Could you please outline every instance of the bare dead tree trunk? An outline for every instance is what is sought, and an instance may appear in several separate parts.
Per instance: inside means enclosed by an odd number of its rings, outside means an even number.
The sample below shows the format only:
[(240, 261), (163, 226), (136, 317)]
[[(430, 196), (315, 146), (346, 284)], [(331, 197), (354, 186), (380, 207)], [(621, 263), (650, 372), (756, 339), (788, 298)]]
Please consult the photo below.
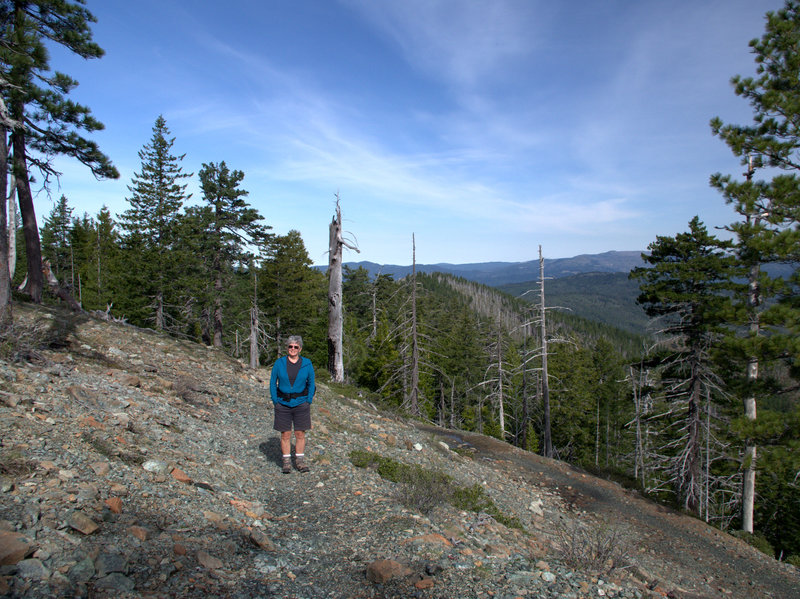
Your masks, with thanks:
[(43, 280), (46, 280), (52, 293), (58, 297), (68, 305), (74, 312), (83, 312), (82, 308), (69, 291), (63, 286), (59, 282), (56, 276), (53, 274), (48, 260), (43, 260)]
[(217, 348), (222, 348), (223, 322), (223, 309), (222, 302), (223, 284), (221, 275), (217, 270), (218, 274), (215, 280), (214, 289), (215, 287), (215, 302), (213, 316), (213, 328), (214, 332), (213, 337), (213, 346)]
[[(0, 332), (4, 332), (12, 322), (11, 291), (11, 282), (9, 264), (9, 252), (8, 243), (9, 239), (6, 233), (8, 229), (6, 205), (8, 161), (7, 134), (5, 120), (0, 125), (0, 198), (2, 198), (2, 206), (0, 206), (0, 326)], [(5, 107), (0, 96), (0, 117), (5, 117)]]
[(501, 439), (506, 440), (505, 408), (503, 378), (503, 361), (501, 337), (499, 330), (498, 333), (498, 351), (499, 383), (499, 417), (501, 433)]
[(450, 399), (450, 417), (449, 415), (450, 428), (455, 428), (455, 380), (451, 380)]
[[(156, 330), (160, 331), (164, 330), (165, 326), (164, 309), (163, 300), (163, 296), (161, 292), (156, 295), (155, 302), (155, 326)], [(207, 329), (207, 318), (204, 318), (204, 325), (203, 323), (204, 330)], [(203, 341), (206, 343), (208, 341)]]
[(544, 456), (550, 458), (553, 456), (553, 452), (551, 432), (550, 407), (549, 394), (548, 371), (548, 355), (546, 325), (546, 321), (545, 317), (546, 309), (544, 287), (544, 261), (540, 244), (539, 251), (540, 304), (541, 314), (540, 326), (541, 332), (542, 362), (542, 392), (544, 419)]
[(371, 339), (375, 339), (377, 336), (377, 276), (376, 280), (373, 284), (371, 292), (371, 305), (372, 327), (370, 337)]
[(17, 243), (16, 238), (17, 209), (16, 194), (16, 179), (12, 170), (9, 176), (7, 191), (8, 195), (7, 202), (8, 209), (7, 218), (7, 253), (9, 278), (12, 282), (15, 274), (17, 253), (16, 248)]
[(595, 466), (599, 466), (599, 458), (600, 436), (600, 396), (598, 393), (596, 400), (596, 411), (595, 418), (596, 416), (595, 437)]
[(517, 442), (517, 446), (527, 450), (527, 438), (529, 414), (528, 395), (527, 362), (528, 324), (523, 324), (523, 341), (522, 364), (522, 379), (521, 383), (522, 405), (522, 410), (521, 421), (518, 429)]
[(686, 493), (684, 504), (685, 508), (694, 514), (699, 514), (702, 492), (701, 473), (702, 469), (701, 464), (702, 439), (701, 434), (701, 383), (698, 376), (692, 383), (689, 399), (687, 425), (688, 425), (687, 456), (683, 485)]
[(103, 296), (103, 290), (101, 274), (101, 234), (100, 232), (101, 228), (98, 222), (97, 231), (97, 242), (96, 246), (97, 254), (97, 285), (98, 301), (100, 301)]
[(281, 357), (282, 347), (282, 335), (280, 315), (277, 315), (276, 318), (275, 340), (276, 344), (276, 353), (277, 357)]
[(259, 322), (257, 302), (257, 274), (254, 273), (254, 288), (253, 301), (250, 312), (250, 369), (257, 369), (259, 366), (259, 351), (258, 344)]
[[(757, 448), (755, 444), (748, 442), (745, 448), (744, 463), (744, 470), (742, 486), (742, 530), (753, 534)], [(756, 264), (751, 270), (749, 279), (750, 291), (749, 303), (754, 309), (760, 299), (757, 280), (759, 268)], [(750, 395), (744, 399), (744, 408), (746, 419), (753, 421), (757, 419), (757, 404), (755, 395)], [(752, 384), (759, 378), (759, 362), (757, 357), (749, 357), (747, 365), (747, 381)], [(757, 312), (753, 309), (750, 327), (751, 334), (758, 335), (760, 325)]]
[(642, 488), (646, 488), (647, 478), (647, 466), (646, 459), (648, 451), (649, 425), (646, 424), (650, 408), (649, 394), (642, 395), (647, 383), (648, 375), (643, 363), (636, 374), (632, 365), (629, 369), (634, 405), (635, 448), (634, 463), (634, 478), (640, 481)]
[(359, 251), (356, 247), (346, 242), (343, 237), (340, 198), (337, 192), (335, 214), (329, 228), (329, 260), (328, 277), (329, 281), (328, 300), (328, 335), (327, 339), (328, 351), (328, 369), (334, 382), (344, 382), (343, 351), (342, 270), (342, 261), (343, 247)]
[[(742, 485), (742, 530), (749, 533), (753, 534), (757, 448), (755, 444), (748, 441), (745, 448), (744, 463), (744, 471)], [(750, 334), (755, 337), (760, 333), (760, 324), (758, 308), (761, 302), (761, 294), (758, 280), (760, 273), (760, 266), (757, 262), (751, 266), (748, 278), (748, 309), (750, 313)], [(759, 374), (759, 362), (757, 357), (752, 356), (747, 360), (746, 373), (747, 382), (752, 385), (757, 381)], [(744, 407), (745, 415), (748, 420), (756, 420), (757, 414), (757, 404), (755, 394), (744, 398)], [(746, 175), (747, 180), (751, 181), (754, 171), (751, 158)], [(760, 216), (748, 214), (746, 220), (751, 221), (755, 218), (755, 227), (759, 224)]]
[(411, 287), (411, 308), (412, 312), (411, 321), (411, 338), (412, 344), (411, 367), (410, 406), (411, 413), (417, 416), (420, 416), (419, 399), (419, 347), (418, 343), (416, 289), (417, 291), (416, 276), (415, 237), (412, 233), (412, 264)]

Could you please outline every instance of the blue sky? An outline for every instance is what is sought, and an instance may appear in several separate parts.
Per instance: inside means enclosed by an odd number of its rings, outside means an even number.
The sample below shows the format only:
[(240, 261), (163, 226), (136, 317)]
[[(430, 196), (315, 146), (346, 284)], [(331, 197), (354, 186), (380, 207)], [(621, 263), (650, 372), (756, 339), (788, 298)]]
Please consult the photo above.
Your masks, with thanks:
[(116, 215), (127, 209), (128, 185), (141, 166), (138, 152), (150, 139), (155, 118), (163, 114), (175, 139), (174, 154), (185, 154), (183, 170), (193, 173), (191, 203), (201, 201), (196, 175), (203, 163), (222, 162), (245, 173), (242, 188), (276, 234), (299, 230), (314, 264), (327, 264), (328, 228), (339, 192), (345, 228), (362, 253), (346, 251), (345, 261), (367, 260), (385, 264), (411, 264), (413, 233), (418, 264), (535, 260), (540, 244), (547, 259), (616, 250), (643, 250), (659, 235), (676, 235), (697, 214), (711, 230), (735, 220), (734, 214), (707, 182), (713, 172), (741, 174), (743, 168), (707, 125), (714, 115), (733, 123), (749, 123), (753, 113), (729, 86), (732, 75), (755, 73), (748, 41), (763, 34), (765, 12), (782, 7), (780, 0), (617, 0), (562, 2), (531, 0), (227, 0), (87, 0), (96, 19), (94, 38), (107, 52), (103, 59), (87, 61), (53, 50), (50, 66), (73, 76), (81, 83), (71, 96), (90, 107), (107, 129), (92, 136), (121, 172), (119, 181), (96, 181), (81, 164), (60, 159), (61, 187), (35, 199), (40, 226), (62, 192), (77, 214), (95, 215), (104, 204)]

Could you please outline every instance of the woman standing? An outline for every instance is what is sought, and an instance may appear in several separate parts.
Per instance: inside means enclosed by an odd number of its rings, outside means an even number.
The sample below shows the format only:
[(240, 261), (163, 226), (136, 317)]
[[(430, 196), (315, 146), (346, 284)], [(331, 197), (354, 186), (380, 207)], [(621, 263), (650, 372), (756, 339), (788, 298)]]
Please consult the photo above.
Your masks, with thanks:
[(310, 359), (299, 356), (302, 349), (302, 337), (292, 335), (286, 341), (287, 356), (280, 357), (275, 363), (272, 369), (270, 383), (270, 393), (274, 408), (274, 429), (281, 432), (282, 471), (285, 475), (291, 472), (291, 437), (293, 428), (295, 439), (295, 465), (299, 472), (310, 472), (304, 457), (306, 441), (305, 432), (311, 429), (311, 404), (315, 393), (314, 370)]

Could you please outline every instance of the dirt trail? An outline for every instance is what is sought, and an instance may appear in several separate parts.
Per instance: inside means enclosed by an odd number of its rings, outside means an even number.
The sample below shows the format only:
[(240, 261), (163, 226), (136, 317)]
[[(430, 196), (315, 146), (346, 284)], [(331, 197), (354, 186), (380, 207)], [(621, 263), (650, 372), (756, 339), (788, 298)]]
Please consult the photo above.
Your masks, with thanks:
[(558, 492), (568, 506), (598, 521), (606, 522), (622, 528), (631, 542), (633, 555), (647, 579), (663, 581), (663, 587), (680, 590), (682, 597), (710, 597), (800, 599), (800, 577), (796, 569), (771, 559), (740, 540), (693, 518), (645, 499), (619, 485), (582, 472), (566, 464), (523, 451), (493, 438), (471, 433), (449, 431), (432, 427), (423, 427), (428, 431), (463, 442), (476, 450), (476, 458), (497, 461), (535, 485)]

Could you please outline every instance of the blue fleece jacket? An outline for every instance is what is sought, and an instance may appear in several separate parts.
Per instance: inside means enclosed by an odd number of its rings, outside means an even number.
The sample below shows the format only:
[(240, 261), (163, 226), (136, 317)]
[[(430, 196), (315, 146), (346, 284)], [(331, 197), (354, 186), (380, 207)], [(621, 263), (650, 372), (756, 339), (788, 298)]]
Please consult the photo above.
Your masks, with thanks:
[[(311, 404), (315, 393), (315, 383), (314, 370), (310, 359), (301, 356), (301, 366), (293, 386), (289, 382), (287, 368), (287, 356), (283, 356), (276, 361), (272, 369), (270, 383), (270, 394), (273, 404), (278, 402), (289, 407), (294, 407), (306, 402)], [(279, 398), (278, 393), (279, 388), (283, 394), (303, 393), (298, 397), (290, 399)]]

